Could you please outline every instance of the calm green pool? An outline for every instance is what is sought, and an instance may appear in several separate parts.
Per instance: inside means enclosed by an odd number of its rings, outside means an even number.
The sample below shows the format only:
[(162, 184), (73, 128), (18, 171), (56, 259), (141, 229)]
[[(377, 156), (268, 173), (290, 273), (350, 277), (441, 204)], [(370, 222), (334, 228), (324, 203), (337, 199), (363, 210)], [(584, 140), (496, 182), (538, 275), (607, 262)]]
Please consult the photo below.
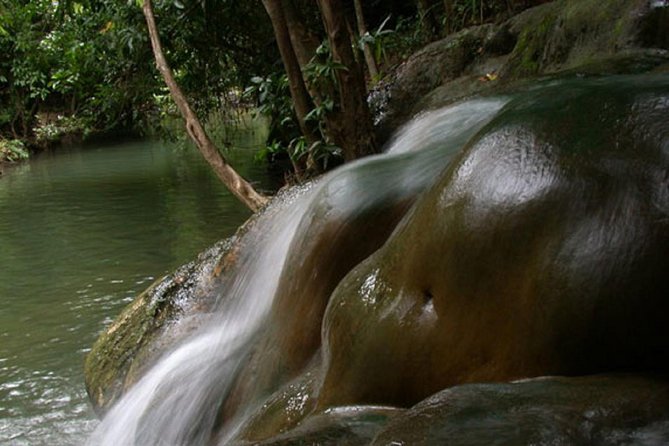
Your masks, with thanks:
[[(138, 142), (87, 148), (60, 150), (9, 170), (0, 177), (0, 444), (25, 445), (80, 445), (96, 424), (84, 390), (82, 366), (84, 356), (99, 333), (135, 295), (157, 278), (190, 259), (216, 240), (231, 235), (250, 213), (228, 193), (200, 159), (197, 152), (154, 142)], [(257, 181), (265, 176), (263, 167), (253, 163), (251, 150), (237, 150), (227, 153), (234, 165), (249, 179)], [(268, 188), (266, 180), (260, 187)]]

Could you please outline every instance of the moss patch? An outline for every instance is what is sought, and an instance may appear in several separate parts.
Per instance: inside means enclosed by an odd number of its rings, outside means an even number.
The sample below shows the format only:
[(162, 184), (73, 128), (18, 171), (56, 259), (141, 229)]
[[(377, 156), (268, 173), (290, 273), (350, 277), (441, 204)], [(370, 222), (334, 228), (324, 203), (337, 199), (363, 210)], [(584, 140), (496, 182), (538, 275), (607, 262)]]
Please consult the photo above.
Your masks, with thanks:
[(219, 271), (218, 265), (231, 250), (232, 240), (230, 239), (218, 243), (200, 255), (197, 260), (184, 265), (171, 274), (160, 279), (153, 284), (124, 309), (120, 315), (100, 336), (85, 359), (84, 367), (86, 388), (95, 410), (100, 414), (105, 412), (159, 355), (161, 351), (179, 338), (180, 332), (167, 333), (169, 324), (181, 317), (194, 307), (200, 308), (211, 303), (212, 295), (203, 291), (209, 288)]

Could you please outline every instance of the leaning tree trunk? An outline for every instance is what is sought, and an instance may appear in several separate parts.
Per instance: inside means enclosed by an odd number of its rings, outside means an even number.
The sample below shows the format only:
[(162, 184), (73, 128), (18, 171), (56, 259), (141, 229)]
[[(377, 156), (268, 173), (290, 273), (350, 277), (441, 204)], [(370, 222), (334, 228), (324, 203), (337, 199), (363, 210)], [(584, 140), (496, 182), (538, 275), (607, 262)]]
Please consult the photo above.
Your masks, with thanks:
[(234, 195), (254, 212), (261, 208), (267, 201), (267, 197), (260, 194), (229, 165), (209, 137), (195, 114), (190, 107), (186, 98), (178, 85), (164, 56), (150, 0), (144, 0), (143, 9), (147, 24), (152, 47), (157, 67), (161, 73), (173, 99), (185, 120), (187, 132), (194, 142), (203, 156), (212, 168), (218, 177)]
[(372, 125), (371, 116), (366, 100), (366, 92), (364, 76), (354, 57), (342, 2), (341, 0), (318, 0), (324, 25), (326, 30), (334, 62), (340, 64), (345, 68), (336, 70), (336, 75), (339, 92), (339, 109), (327, 117), (327, 126), (335, 142), (342, 150), (347, 161), (377, 152)]

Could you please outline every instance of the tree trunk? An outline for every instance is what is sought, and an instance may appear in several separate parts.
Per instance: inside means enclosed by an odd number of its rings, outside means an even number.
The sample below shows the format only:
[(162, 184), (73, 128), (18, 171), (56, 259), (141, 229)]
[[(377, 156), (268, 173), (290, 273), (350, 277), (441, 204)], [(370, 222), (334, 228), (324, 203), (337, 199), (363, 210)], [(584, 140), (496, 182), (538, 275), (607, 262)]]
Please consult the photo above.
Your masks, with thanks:
[[(363, 51), (369, 75), (372, 80), (378, 80), (378, 69), (374, 55), (369, 43), (367, 41), (363, 46)], [(366, 24), (365, 23), (361, 0), (354, 0), (354, 4), (358, 33), (361, 38), (367, 34)]]
[(454, 11), (453, 4), (453, 0), (443, 0), (444, 6), (445, 28), (445, 34), (449, 34), (453, 31), (454, 27), (453, 15)]
[(277, 43), (288, 78), (291, 95), (299, 126), (308, 143), (311, 144), (318, 139), (305, 120), (306, 115), (312, 110), (313, 104), (310, 96), (307, 90), (302, 74), (301, 67), (291, 40), (286, 18), (282, 4), (282, 0), (261, 0), (270, 18), (274, 31)]
[(328, 97), (328, 92), (319, 91), (317, 87), (310, 84), (305, 74), (305, 68), (310, 62), (314, 56), (321, 42), (319, 37), (308, 28), (303, 17), (296, 8), (293, 0), (281, 0), (281, 4), (292, 47), (297, 60), (302, 78), (303, 84), (308, 93), (309, 105), (312, 107), (321, 105), (324, 97)]
[(158, 33), (150, 0), (144, 0), (143, 7), (153, 51), (157, 67), (161, 73), (173, 99), (180, 111), (186, 122), (186, 128), (189, 135), (195, 143), (201, 153), (219, 178), (233, 194), (254, 212), (261, 208), (269, 200), (259, 193), (229, 165), (208, 136), (195, 114), (190, 107), (186, 98), (178, 85), (164, 56)]
[(310, 61), (315, 54), (316, 50), (322, 41), (306, 24), (302, 15), (296, 8), (292, 0), (281, 0), (281, 4), (291, 40), (292, 45), (300, 67), (303, 69)]
[(326, 30), (334, 62), (342, 65), (346, 68), (336, 70), (336, 75), (339, 92), (339, 108), (327, 118), (328, 128), (335, 142), (342, 150), (347, 161), (377, 152), (370, 115), (366, 100), (366, 91), (364, 78), (360, 66), (356, 63), (351, 46), (351, 40), (347, 28), (343, 5), (341, 0), (318, 0), (324, 25)]

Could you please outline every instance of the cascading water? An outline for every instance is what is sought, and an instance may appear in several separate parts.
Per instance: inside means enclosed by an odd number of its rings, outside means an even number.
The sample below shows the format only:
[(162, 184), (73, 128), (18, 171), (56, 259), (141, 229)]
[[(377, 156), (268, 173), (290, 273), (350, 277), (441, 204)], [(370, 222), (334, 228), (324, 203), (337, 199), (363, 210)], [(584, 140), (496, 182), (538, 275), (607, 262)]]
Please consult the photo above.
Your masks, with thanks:
[[(294, 191), (272, 204), (240, 242), (245, 248), (230, 282), (218, 286), (218, 303), (209, 321), (192, 336), (162, 358), (108, 413), (89, 441), (90, 445), (147, 445), (208, 444), (218, 423), (217, 410), (225, 399), (247, 357), (258, 332), (267, 321), (290, 248), (298, 244), (305, 230), (319, 218), (331, 219), (336, 215), (343, 226), (350, 216), (384, 200), (414, 200), (419, 193), (435, 181), (452, 157), (506, 102), (505, 98), (475, 100), (422, 115), (402, 129), (385, 154), (365, 159), (345, 166), (327, 175), (315, 184)], [(225, 444), (243, 421), (244, 415), (262, 401), (247, 401), (239, 417), (223, 425), (223, 433), (218, 435), (220, 444)], [(322, 211), (323, 202), (327, 202), (328, 210)]]

